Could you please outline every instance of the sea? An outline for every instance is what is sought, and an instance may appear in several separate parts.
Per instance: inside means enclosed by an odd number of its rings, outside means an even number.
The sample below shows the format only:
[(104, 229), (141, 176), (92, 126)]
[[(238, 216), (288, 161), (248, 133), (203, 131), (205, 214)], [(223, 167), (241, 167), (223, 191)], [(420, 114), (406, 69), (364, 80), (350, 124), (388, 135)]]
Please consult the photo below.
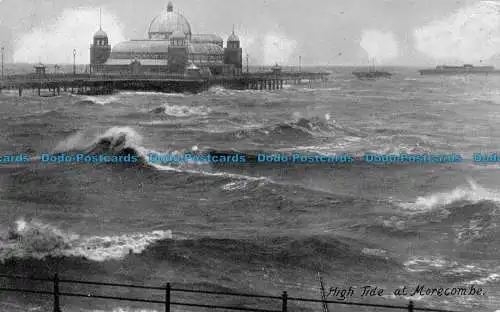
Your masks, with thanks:
[[(198, 94), (127, 92), (98, 96), (67, 94), (45, 98), (26, 90), (21, 98), (15, 90), (4, 90), (0, 96), (0, 273), (33, 277), (66, 279), (163, 287), (169, 282), (174, 288), (280, 296), (284, 290), (291, 297), (321, 299), (320, 277), (330, 300), (406, 306), (411, 299), (417, 308), (434, 308), (458, 311), (494, 311), (500, 308), (500, 154), (500, 96), (500, 76), (420, 76), (415, 68), (391, 68), (392, 79), (362, 81), (351, 74), (352, 68), (328, 67), (330, 80), (285, 85), (282, 90), (232, 90), (216, 87)], [(164, 300), (164, 291), (61, 283), (60, 292), (88, 293), (88, 297), (61, 297), (62, 311), (164, 311), (163, 305), (91, 298), (95, 295)], [(172, 292), (172, 301), (281, 310), (281, 301)], [(0, 311), (53, 311), (51, 295), (0, 291)], [(0, 278), (0, 287), (52, 291), (52, 283)], [(320, 311), (321, 303), (288, 302), (288, 311)], [(329, 304), (331, 311), (388, 311), (379, 308)], [(135, 161), (101, 161), (101, 155), (114, 156), (132, 155)], [(423, 289), (444, 288), (448, 292), (411, 294), (420, 284)], [(207, 309), (172, 305), (171, 311), (209, 311)], [(342, 299), (339, 291), (352, 288), (355, 292)], [(452, 289), (467, 288), (467, 293), (449, 295)], [(161, 162), (150, 155), (168, 155)], [(471, 294), (470, 289), (481, 290), (480, 295)], [(394, 291), (406, 287), (409, 292)]]

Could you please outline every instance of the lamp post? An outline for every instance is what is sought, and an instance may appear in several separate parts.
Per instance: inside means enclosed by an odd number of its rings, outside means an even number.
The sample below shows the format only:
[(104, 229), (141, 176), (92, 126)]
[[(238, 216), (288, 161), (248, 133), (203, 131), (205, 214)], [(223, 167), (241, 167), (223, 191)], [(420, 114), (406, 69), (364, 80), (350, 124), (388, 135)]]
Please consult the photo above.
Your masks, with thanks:
[(4, 78), (4, 47), (2, 47), (1, 50), (1, 77), (3, 81)]
[(299, 72), (301, 72), (301, 56), (299, 56)]
[(248, 56), (248, 52), (246, 55), (246, 60), (247, 66), (246, 70), (247, 68), (247, 75), (249, 72), (249, 65)]
[(75, 59), (76, 55), (76, 49), (73, 49), (73, 75), (76, 75), (76, 63)]

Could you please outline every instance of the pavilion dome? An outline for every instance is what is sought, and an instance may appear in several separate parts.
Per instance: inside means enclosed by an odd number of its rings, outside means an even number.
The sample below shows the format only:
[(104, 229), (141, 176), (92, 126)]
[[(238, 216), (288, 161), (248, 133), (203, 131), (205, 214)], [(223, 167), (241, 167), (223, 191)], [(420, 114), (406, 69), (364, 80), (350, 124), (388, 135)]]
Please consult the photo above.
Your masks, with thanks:
[(169, 2), (166, 10), (163, 10), (161, 14), (155, 17), (151, 22), (149, 27), (148, 34), (150, 39), (168, 39), (176, 30), (180, 30), (185, 36), (190, 37), (191, 35), (191, 27), (188, 21), (182, 14), (174, 12), (172, 2)]

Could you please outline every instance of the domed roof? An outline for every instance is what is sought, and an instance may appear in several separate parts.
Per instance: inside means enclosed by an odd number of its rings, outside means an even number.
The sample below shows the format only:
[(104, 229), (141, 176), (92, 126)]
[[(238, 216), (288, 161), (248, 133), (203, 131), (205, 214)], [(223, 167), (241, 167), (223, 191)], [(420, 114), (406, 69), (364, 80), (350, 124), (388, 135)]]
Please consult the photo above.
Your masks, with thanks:
[(187, 19), (181, 14), (173, 12), (173, 6), (170, 1), (166, 10), (163, 10), (161, 14), (153, 19), (149, 27), (148, 33), (150, 38), (152, 38), (158, 35), (162, 35), (166, 38), (170, 36), (177, 30), (179, 30), (187, 36), (191, 36), (191, 28), (189, 23)]
[(94, 34), (94, 38), (106, 38), (108, 37), (106, 32), (105, 32), (101, 29), (100, 29)]

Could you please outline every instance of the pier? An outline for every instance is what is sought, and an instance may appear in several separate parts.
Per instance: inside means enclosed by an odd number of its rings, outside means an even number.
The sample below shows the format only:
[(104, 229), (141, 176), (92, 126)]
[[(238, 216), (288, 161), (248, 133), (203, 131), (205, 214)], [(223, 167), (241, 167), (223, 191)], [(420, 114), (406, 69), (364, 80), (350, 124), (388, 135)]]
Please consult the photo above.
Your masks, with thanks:
[(103, 74), (99, 75), (87, 74), (40, 74), (36, 73), (30, 74), (5, 76), (0, 82), (0, 90), (17, 90), (20, 97), (28, 89), (41, 96), (56, 96), (64, 92), (92, 95), (99, 95), (110, 94), (120, 90), (139, 91), (149, 91), (171, 93), (196, 93), (205, 91), (214, 86), (221, 86), (228, 89), (274, 90), (282, 89), (284, 84), (299, 84), (304, 81), (310, 82), (328, 80), (329, 73), (309, 72), (259, 72), (255, 73), (247, 73), (237, 76), (215, 76), (203, 78), (185, 74), (142, 74), (138, 75), (126, 74)]

